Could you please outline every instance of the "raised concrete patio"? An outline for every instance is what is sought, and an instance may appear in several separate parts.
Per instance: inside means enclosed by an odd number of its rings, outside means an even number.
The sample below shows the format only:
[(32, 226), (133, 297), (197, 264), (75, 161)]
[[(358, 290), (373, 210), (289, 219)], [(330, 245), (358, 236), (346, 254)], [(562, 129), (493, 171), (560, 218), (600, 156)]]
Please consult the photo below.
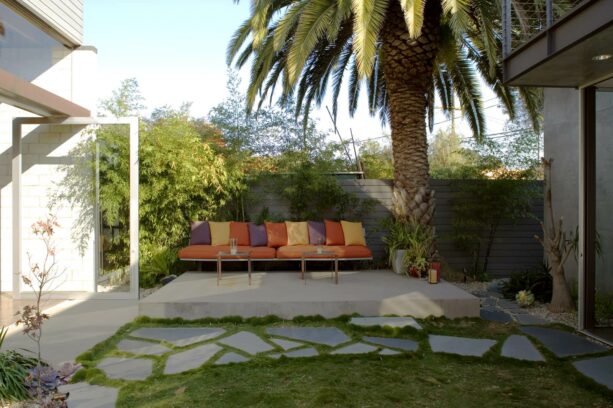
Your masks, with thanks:
[(257, 272), (252, 275), (253, 281), (249, 287), (246, 273), (225, 273), (221, 282), (217, 287), (215, 273), (197, 272), (186, 273), (148, 297), (139, 302), (139, 314), (150, 317), (196, 319), (206, 317), (220, 317), (232, 315), (247, 317), (273, 315), (288, 319), (300, 315), (321, 315), (328, 318), (355, 313), (366, 316), (375, 316), (391, 314), (421, 318), (429, 316), (444, 316), (450, 318), (479, 316), (479, 299), (455, 286), (445, 282), (433, 285), (422, 280), (400, 276), (386, 270), (376, 271), (353, 271), (341, 272), (339, 285), (332, 284), (330, 272), (312, 272), (307, 274), (306, 282), (299, 279), (298, 272)]

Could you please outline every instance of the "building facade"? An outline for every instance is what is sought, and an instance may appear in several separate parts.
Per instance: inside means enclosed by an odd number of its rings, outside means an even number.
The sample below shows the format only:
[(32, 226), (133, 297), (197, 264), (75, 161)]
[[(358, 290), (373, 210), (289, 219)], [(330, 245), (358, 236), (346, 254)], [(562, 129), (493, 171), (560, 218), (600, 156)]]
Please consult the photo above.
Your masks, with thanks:
[[(49, 289), (70, 292), (92, 292), (95, 286), (95, 260), (94, 239), (90, 238), (83, 249), (71, 234), (79, 212), (60, 202), (51, 209), (50, 202), (63, 175), (62, 167), (71, 164), (70, 150), (87, 135), (84, 125), (21, 125), (21, 138), (20, 229), (21, 245), (15, 245), (14, 215), (15, 211), (13, 120), (19, 117), (90, 117), (95, 110), (97, 99), (95, 83), (97, 51), (94, 47), (83, 46), (83, 0), (0, 0), (0, 136), (0, 233), (0, 291), (12, 293), (28, 292), (14, 271), (20, 270), (27, 274), (32, 263), (41, 262), (46, 252), (31, 231), (31, 225), (37, 220), (46, 218), (51, 212), (56, 216), (60, 225), (56, 237), (58, 278)], [(20, 260), (20, 267), (15, 267), (16, 260)], [(20, 256), (15, 255), (18, 248)]]
[(553, 205), (556, 218), (563, 216), (565, 228), (571, 239), (577, 234), (578, 243), (576, 257), (571, 256), (566, 265), (567, 279), (577, 285), (579, 313), (579, 329), (613, 343), (613, 317), (604, 305), (613, 297), (613, 199), (613, 0), (505, 0), (503, 12), (504, 42), (504, 72), (506, 85), (544, 87), (544, 111), (545, 157), (552, 158), (552, 183)]

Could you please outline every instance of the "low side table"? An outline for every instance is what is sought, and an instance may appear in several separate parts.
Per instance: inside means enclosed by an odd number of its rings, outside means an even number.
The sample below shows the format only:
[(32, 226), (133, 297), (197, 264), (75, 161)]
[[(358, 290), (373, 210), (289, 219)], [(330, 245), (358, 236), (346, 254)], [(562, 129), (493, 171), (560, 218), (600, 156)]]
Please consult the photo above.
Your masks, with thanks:
[(217, 255), (217, 286), (219, 286), (222, 275), (222, 260), (237, 261), (246, 261), (248, 266), (247, 270), (248, 274), (249, 286), (252, 282), (251, 275), (251, 268), (252, 270), (250, 252), (248, 251), (237, 251), (236, 253), (232, 253), (229, 251), (220, 251)]
[(335, 252), (327, 250), (322, 250), (321, 252), (315, 251), (306, 251), (302, 253), (301, 274), (301, 279), (305, 281), (305, 285), (306, 283), (305, 277), (306, 267), (306, 261), (334, 261), (334, 268), (332, 278), (335, 284), (339, 284), (338, 256)]

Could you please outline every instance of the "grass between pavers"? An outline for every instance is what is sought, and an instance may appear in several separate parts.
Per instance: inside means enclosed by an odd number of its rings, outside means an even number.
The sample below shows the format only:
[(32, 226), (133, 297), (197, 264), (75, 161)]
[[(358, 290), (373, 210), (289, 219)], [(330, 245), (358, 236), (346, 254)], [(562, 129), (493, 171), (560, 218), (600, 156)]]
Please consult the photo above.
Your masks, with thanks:
[[(350, 315), (328, 320), (318, 317), (300, 317), (287, 321), (272, 317), (245, 319), (238, 317), (196, 320), (139, 318), (119, 329), (114, 335), (77, 358), (86, 368), (76, 375), (74, 382), (86, 380), (94, 384), (120, 387), (118, 407), (222, 407), (245, 406), (274, 407), (378, 407), (421, 406), (430, 407), (453, 406), (540, 407), (613, 407), (613, 392), (578, 373), (572, 366), (573, 358), (557, 358), (532, 338), (534, 343), (547, 359), (546, 363), (523, 362), (499, 356), (503, 341), (511, 334), (523, 334), (515, 323), (504, 324), (475, 319), (449, 319), (437, 318), (418, 320), (424, 330), (418, 331), (412, 328), (394, 329), (386, 327), (363, 328), (349, 325)], [(167, 376), (162, 374), (168, 356), (138, 356), (154, 360), (153, 375), (145, 381), (126, 381), (109, 379), (96, 366), (105, 356), (135, 356), (115, 349), (116, 344), (139, 327), (220, 327), (226, 329), (225, 337), (243, 330), (254, 332), (267, 340), (266, 328), (287, 325), (338, 327), (355, 341), (367, 336), (408, 338), (419, 342), (419, 351), (392, 356), (380, 356), (374, 353), (361, 355), (329, 355), (331, 347), (309, 344), (325, 356), (276, 360), (260, 355), (254, 357), (224, 345), (226, 349), (250, 357), (250, 362), (220, 366), (213, 365), (218, 355), (201, 367), (181, 374)], [(432, 353), (427, 340), (428, 334), (436, 334), (497, 340), (497, 344), (481, 358)], [(181, 348), (162, 342), (178, 352), (221, 339), (217, 338)], [(556, 328), (568, 330), (563, 326), (551, 325)]]

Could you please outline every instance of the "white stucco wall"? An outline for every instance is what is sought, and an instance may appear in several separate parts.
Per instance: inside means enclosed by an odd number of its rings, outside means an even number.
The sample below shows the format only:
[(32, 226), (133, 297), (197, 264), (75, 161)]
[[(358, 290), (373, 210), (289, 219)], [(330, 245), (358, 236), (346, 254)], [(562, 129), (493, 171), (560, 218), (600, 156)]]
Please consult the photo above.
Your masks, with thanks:
[[(32, 223), (47, 216), (49, 212), (48, 203), (55, 184), (61, 180), (62, 174), (59, 170), (61, 165), (71, 163), (67, 153), (84, 137), (82, 127), (72, 126), (46, 125), (42, 126), (24, 126), (22, 137), (23, 167), (22, 185), (23, 217), (23, 269), (28, 270), (28, 253), (38, 262), (44, 254), (40, 242), (34, 239), (31, 230)], [(53, 53), (54, 62), (51, 68), (39, 76), (33, 83), (87, 108), (95, 113), (96, 96), (94, 92), (96, 57), (95, 48), (85, 48), (72, 51), (62, 49)], [(0, 174), (0, 287), (2, 291), (12, 291), (12, 208), (11, 163), (11, 134), (12, 118), (22, 116), (34, 116), (26, 112), (5, 104), (0, 104)], [(79, 212), (66, 206), (55, 212), (61, 227), (56, 234), (58, 270), (62, 271), (62, 276), (54, 285), (56, 290), (69, 291), (89, 291), (93, 289), (94, 269), (94, 250), (92, 241), (83, 256), (71, 238), (71, 230)]]

